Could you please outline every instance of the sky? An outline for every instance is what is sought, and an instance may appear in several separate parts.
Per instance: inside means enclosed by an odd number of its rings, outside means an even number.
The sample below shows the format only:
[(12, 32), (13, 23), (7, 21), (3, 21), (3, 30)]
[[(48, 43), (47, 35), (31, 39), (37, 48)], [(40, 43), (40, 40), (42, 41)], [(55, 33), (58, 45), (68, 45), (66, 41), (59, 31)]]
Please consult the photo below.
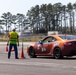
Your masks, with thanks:
[(54, 4), (60, 2), (65, 5), (69, 3), (69, 2), (74, 3), (76, 2), (76, 0), (0, 0), (0, 16), (4, 13), (11, 12), (11, 14), (16, 15), (18, 13), (20, 13), (26, 15), (27, 11), (31, 9), (31, 7), (34, 7), (36, 5), (49, 4), (49, 3)]

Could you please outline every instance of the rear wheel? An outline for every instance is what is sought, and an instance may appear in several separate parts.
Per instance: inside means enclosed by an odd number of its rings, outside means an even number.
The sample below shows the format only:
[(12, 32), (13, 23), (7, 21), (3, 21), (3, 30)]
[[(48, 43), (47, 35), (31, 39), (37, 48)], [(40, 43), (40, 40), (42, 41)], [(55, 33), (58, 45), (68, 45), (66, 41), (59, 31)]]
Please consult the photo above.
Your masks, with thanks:
[(32, 58), (36, 58), (35, 52), (33, 48), (30, 48), (29, 51), (29, 56)]
[(55, 59), (59, 59), (63, 58), (61, 51), (61, 49), (59, 48), (55, 48), (54, 50), (54, 54), (53, 54)]

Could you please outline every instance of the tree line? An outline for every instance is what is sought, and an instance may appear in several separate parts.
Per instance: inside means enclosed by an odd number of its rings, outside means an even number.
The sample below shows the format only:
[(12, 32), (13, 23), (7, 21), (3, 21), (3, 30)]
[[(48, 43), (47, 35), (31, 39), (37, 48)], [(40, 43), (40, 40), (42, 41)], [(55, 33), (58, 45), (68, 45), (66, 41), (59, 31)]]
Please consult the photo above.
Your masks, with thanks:
[(5, 13), (2, 14), (0, 21), (0, 29), (2, 29), (3, 24), (6, 28), (6, 32), (9, 32), (11, 29), (12, 25), (14, 25), (14, 28), (18, 28), (20, 30), (18, 31), (25, 30), (29, 27), (30, 27), (30, 28), (33, 32), (34, 33), (38, 34), (39, 33), (47, 33), (49, 31), (58, 31), (62, 33), (75, 33), (76, 31), (76, 24), (75, 26), (76, 22), (76, 3), (68, 3), (67, 5), (63, 5), (63, 4), (59, 2), (60, 3), (50, 4), (52, 3), (47, 4), (43, 4), (39, 6), (40, 5), (37, 5), (33, 7), (31, 7), (31, 9), (27, 11), (26, 17), (24, 14), (17, 13), (17, 15), (13, 15), (9, 12)]

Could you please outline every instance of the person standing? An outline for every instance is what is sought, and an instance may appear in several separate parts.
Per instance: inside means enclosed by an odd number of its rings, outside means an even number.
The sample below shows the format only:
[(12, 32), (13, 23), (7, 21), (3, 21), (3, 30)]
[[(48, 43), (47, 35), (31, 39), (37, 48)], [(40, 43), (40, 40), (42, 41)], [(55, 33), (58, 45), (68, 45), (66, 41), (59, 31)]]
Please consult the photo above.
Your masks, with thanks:
[(19, 47), (19, 36), (17, 32), (16, 33), (16, 29), (14, 29), (10, 32), (9, 32), (8, 36), (9, 38), (7, 46), (8, 44), (9, 46), (8, 55), (8, 59), (10, 59), (12, 47), (14, 47), (15, 55), (15, 59), (19, 59), (18, 56), (18, 51), (17, 44)]

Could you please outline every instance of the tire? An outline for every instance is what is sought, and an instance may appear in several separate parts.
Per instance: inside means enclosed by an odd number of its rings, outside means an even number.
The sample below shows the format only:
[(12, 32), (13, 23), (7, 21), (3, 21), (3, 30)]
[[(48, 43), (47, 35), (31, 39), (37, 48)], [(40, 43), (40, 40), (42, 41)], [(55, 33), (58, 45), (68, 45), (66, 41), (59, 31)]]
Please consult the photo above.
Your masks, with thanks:
[(53, 54), (55, 59), (59, 59), (63, 58), (61, 51), (61, 49), (60, 48), (56, 48), (55, 47), (54, 52)]
[(29, 54), (30, 58), (36, 58), (35, 52), (33, 48), (30, 48), (29, 51), (28, 56)]

